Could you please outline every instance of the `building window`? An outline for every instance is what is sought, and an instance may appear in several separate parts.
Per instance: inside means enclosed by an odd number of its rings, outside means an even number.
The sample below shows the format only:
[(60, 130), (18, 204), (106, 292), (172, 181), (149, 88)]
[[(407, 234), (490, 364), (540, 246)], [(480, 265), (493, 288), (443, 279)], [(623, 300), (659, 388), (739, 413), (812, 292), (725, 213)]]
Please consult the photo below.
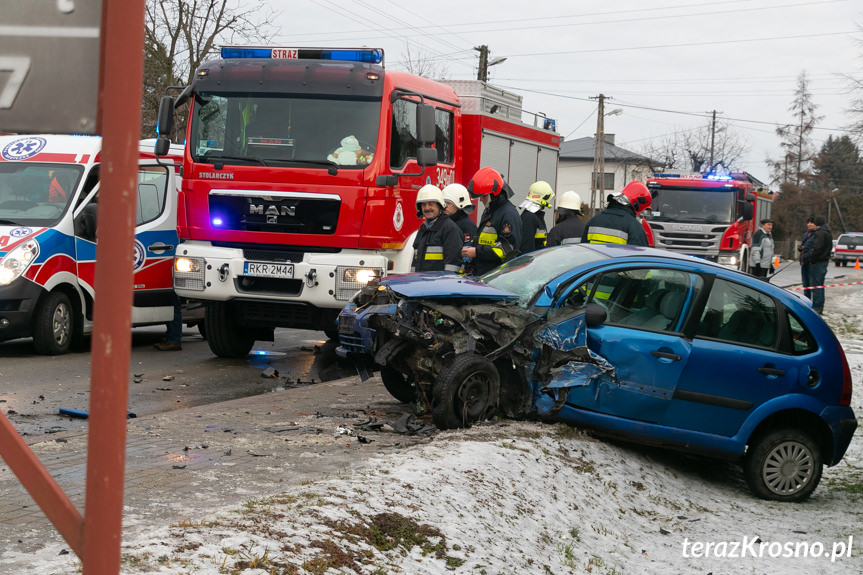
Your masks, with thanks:
[(614, 173), (604, 173), (602, 185), (600, 185), (600, 181), (595, 171), (592, 174), (595, 180), (595, 187), (598, 189), (609, 190), (613, 190), (615, 186), (614, 183)]

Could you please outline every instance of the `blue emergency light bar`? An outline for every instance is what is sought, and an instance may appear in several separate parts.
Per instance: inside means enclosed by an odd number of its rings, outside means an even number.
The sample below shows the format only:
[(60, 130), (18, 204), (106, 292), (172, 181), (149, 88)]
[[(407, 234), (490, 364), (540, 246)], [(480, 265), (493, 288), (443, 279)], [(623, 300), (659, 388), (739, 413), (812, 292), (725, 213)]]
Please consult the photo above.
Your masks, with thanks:
[(340, 61), (357, 62), (375, 64), (383, 64), (384, 53), (383, 49), (370, 48), (356, 49), (331, 49), (309, 48), (288, 48), (223, 47), (220, 52), (223, 59), (261, 58), (268, 59), (306, 59)]

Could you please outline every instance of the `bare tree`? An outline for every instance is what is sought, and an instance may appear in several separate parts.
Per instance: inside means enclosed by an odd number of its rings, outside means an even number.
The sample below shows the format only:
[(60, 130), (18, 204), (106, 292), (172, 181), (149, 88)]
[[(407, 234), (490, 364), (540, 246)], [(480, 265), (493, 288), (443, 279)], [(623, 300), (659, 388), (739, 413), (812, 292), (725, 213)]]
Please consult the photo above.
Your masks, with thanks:
[(446, 78), (449, 71), (447, 65), (437, 60), (426, 51), (421, 48), (412, 48), (410, 42), (406, 41), (403, 59), (398, 63), (408, 72), (420, 76), (432, 79), (439, 79)]
[(650, 158), (665, 162), (661, 167), (665, 169), (680, 169), (703, 173), (713, 172), (720, 165), (730, 170), (749, 150), (749, 146), (743, 137), (731, 131), (727, 122), (719, 121), (715, 122), (711, 119), (704, 125), (694, 129), (677, 132), (663, 137), (659, 142), (652, 142), (643, 148), (642, 154)]
[[(277, 14), (266, 0), (147, 0), (145, 16), (145, 62), (142, 131), (145, 137), (153, 135), (159, 101), (167, 86), (187, 84), (191, 82), (195, 69), (205, 61), (215, 56), (218, 45), (242, 44), (268, 44), (275, 35), (275, 30), (270, 23)], [(182, 118), (178, 118), (178, 130), (182, 130)]]
[(792, 103), (788, 109), (795, 118), (794, 122), (778, 127), (775, 132), (781, 139), (780, 145), (785, 155), (779, 160), (768, 159), (768, 163), (771, 167), (773, 182), (778, 183), (783, 192), (789, 191), (781, 187), (789, 183), (797, 188), (803, 187), (811, 177), (812, 165), (816, 153), (811, 136), (817, 124), (824, 117), (816, 115), (817, 106), (813, 101), (805, 71), (798, 76), (797, 87)]

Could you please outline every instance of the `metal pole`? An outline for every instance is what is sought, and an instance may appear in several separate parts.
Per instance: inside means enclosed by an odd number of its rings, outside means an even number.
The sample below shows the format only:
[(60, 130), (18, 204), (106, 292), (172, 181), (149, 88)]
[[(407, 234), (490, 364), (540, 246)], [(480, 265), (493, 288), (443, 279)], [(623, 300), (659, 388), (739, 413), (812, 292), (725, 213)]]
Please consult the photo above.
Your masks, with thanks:
[(103, 138), (95, 279), (94, 329), (91, 346), (91, 387), (84, 525), (83, 575), (116, 575), (120, 571), (126, 430), (128, 407), (128, 383), (131, 337), (131, 316), (133, 281), (133, 247), (137, 185), (138, 142), (140, 138), (143, 62), (145, 0), (103, 0), (98, 129)]
[(604, 94), (599, 94), (596, 98), (598, 101), (598, 110), (597, 127), (595, 136), (594, 159), (593, 170), (591, 176), (591, 189), (590, 216), (594, 216), (597, 210), (598, 196), (601, 196), (600, 188), (604, 187), (604, 183), (600, 183), (604, 177), (604, 102), (605, 98)]

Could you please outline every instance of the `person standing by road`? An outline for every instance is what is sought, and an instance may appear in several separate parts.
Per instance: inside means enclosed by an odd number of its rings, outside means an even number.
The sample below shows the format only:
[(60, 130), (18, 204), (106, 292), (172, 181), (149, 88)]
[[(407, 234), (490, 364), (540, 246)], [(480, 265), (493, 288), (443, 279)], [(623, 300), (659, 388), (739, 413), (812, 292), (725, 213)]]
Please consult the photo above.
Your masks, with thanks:
[(812, 309), (821, 316), (823, 311), (825, 296), (823, 287), (832, 247), (832, 233), (823, 216), (816, 216), (813, 223), (815, 227), (809, 249), (804, 251), (804, 258), (809, 260), (809, 286), (812, 292)]
[(571, 190), (564, 193), (561, 197), (555, 212), (556, 221), (554, 226), (548, 234), (547, 246), (555, 246), (567, 243), (580, 243), (585, 226), (585, 224), (580, 217), (582, 215), (581, 206), (581, 199), (577, 192)]
[(485, 207), (476, 246), (462, 248), (462, 256), (474, 259), (476, 273), (481, 275), (497, 267), (506, 261), (518, 255), (522, 237), (521, 221), (518, 211), (509, 199), (513, 195), (513, 191), (505, 181), (501, 173), (491, 167), (483, 167), (476, 172), (469, 183), (468, 189), (473, 197), (479, 197)]
[(520, 249), (522, 254), (541, 249), (546, 246), (548, 232), (545, 220), (545, 213), (542, 209), (551, 207), (551, 201), (555, 194), (550, 185), (544, 181), (537, 181), (530, 185), (527, 198), (518, 206), (523, 209), (521, 214), (522, 230), (522, 239)]
[(645, 184), (639, 181), (633, 181), (626, 185), (621, 191), (609, 194), (607, 208), (603, 211), (593, 216), (586, 225), (580, 243), (602, 243), (625, 244), (648, 247), (649, 245), (644, 229), (636, 217), (639, 213), (650, 206), (652, 197), (650, 192)]
[(750, 270), (753, 276), (758, 277), (766, 277), (773, 272), (772, 262), (774, 255), (774, 243), (772, 235), (773, 221), (769, 219), (762, 219), (760, 228), (753, 234), (752, 241), (752, 246), (750, 254)]
[(413, 244), (414, 254), (411, 272), (440, 271), (458, 272), (462, 264), (461, 251), (463, 243), (462, 234), (459, 228), (444, 212), (446, 205), (442, 191), (434, 185), (426, 184), (418, 191), (416, 200), (417, 216), (425, 219), (420, 226)]
[[(467, 188), (460, 184), (454, 183), (446, 186), (442, 189), (446, 205), (445, 214), (458, 225), (462, 233), (463, 247), (475, 246), (478, 235), (478, 230), (476, 225), (469, 215), (473, 213), (475, 208)], [(472, 259), (464, 257), (460, 273), (473, 275), (474, 267)]]
[(804, 261), (804, 252), (808, 253), (809, 245), (812, 240), (812, 236), (815, 230), (814, 217), (807, 218), (807, 228), (802, 237), (801, 243), (798, 247), (799, 257), (799, 261), (801, 268), (801, 277), (803, 292), (807, 298), (812, 299), (812, 295), (811, 290), (807, 289), (810, 285), (809, 280), (809, 270), (810, 268), (808, 260)]

